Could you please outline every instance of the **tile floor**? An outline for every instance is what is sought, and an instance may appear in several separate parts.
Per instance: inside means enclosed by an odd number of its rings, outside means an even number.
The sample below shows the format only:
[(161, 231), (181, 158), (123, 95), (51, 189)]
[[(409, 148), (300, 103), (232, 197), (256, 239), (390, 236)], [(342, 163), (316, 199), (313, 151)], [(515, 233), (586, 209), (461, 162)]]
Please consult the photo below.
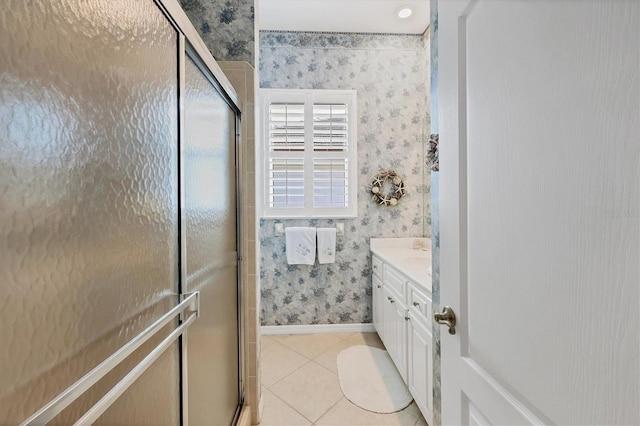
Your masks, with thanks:
[(336, 359), (340, 351), (354, 345), (367, 345), (385, 348), (376, 333), (342, 333), (338, 334), (279, 335), (261, 336), (261, 361), (264, 407), (261, 426), (293, 426), (326, 425), (345, 426), (366, 425), (389, 426), (401, 425), (414, 426), (428, 426), (414, 402), (402, 411), (390, 414), (377, 414), (362, 409), (353, 404), (343, 396), (338, 382)]

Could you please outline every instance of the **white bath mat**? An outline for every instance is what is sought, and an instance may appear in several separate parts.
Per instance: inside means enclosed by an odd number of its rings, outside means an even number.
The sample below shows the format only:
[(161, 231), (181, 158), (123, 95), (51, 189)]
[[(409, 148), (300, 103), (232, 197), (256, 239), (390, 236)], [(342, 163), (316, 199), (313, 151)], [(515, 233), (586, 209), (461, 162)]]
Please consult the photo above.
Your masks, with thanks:
[(369, 346), (357, 345), (344, 350), (338, 354), (337, 363), (339, 382), (343, 393), (348, 400), (363, 409), (377, 413), (390, 413), (402, 410), (410, 404), (413, 399), (387, 351)]

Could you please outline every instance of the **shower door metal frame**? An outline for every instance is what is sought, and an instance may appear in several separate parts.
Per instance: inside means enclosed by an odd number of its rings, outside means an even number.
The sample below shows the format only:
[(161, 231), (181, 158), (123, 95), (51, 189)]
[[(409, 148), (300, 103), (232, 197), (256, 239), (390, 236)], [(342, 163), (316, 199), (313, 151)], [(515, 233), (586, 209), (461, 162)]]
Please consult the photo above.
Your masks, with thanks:
[[(241, 199), (239, 187), (240, 175), (240, 120), (241, 114), (236, 93), (217, 64), (206, 46), (176, 0), (154, 0), (158, 5), (176, 29), (179, 35), (178, 50), (178, 73), (179, 81), (178, 100), (179, 104), (178, 135), (179, 185), (180, 190), (179, 204), (180, 285), (180, 293), (184, 293), (183, 285), (186, 281), (184, 262), (186, 258), (186, 223), (184, 219), (185, 205), (185, 195), (183, 154), (184, 140), (184, 107), (185, 73), (186, 55), (190, 57), (204, 75), (216, 89), (235, 113), (235, 148), (236, 228), (236, 247), (237, 253), (242, 253), (241, 225)], [(242, 285), (241, 266), (242, 258), (239, 254), (236, 271), (237, 295), (237, 318), (238, 334), (237, 338), (238, 352), (238, 404), (234, 418), (234, 424), (237, 420), (244, 401), (244, 358), (242, 304)], [(188, 425), (188, 369), (186, 335), (180, 337), (181, 377), (181, 415), (183, 425)]]
[[(208, 81), (222, 96), (234, 112), (235, 117), (234, 148), (235, 168), (236, 226), (236, 269), (237, 303), (236, 309), (238, 333), (237, 337), (238, 357), (238, 404), (234, 418), (233, 424), (237, 422), (244, 400), (244, 382), (243, 373), (244, 369), (243, 350), (242, 290), (241, 269), (242, 258), (240, 254), (242, 249), (241, 242), (241, 200), (239, 184), (240, 174), (240, 111), (225, 94), (223, 88), (191, 44), (181, 36), (179, 45), (184, 46), (180, 53), (179, 67), (183, 72), (180, 76), (179, 93), (184, 93), (186, 81), (184, 72), (187, 58), (189, 58)], [(178, 152), (179, 166), (180, 207), (179, 224), (181, 262), (180, 275), (180, 293), (187, 295), (183, 286), (187, 281), (185, 262), (187, 258), (186, 247), (185, 192), (183, 142), (184, 129), (182, 125), (184, 121), (184, 105), (183, 98), (179, 95), (180, 103), (179, 148)], [(186, 373), (188, 367), (186, 337), (188, 333), (182, 335), (181, 348), (182, 412), (183, 425), (188, 425), (188, 377)]]
[[(184, 143), (184, 111), (185, 73), (187, 54), (235, 113), (235, 185), (236, 207), (236, 243), (237, 263), (236, 268), (237, 302), (236, 310), (237, 314), (238, 380), (238, 403), (232, 424), (237, 423), (244, 401), (244, 331), (242, 299), (242, 271), (241, 205), (240, 180), (241, 174), (241, 156), (240, 133), (241, 112), (237, 94), (179, 4), (176, 0), (154, 0), (178, 33), (177, 53), (178, 57), (178, 130), (179, 204), (179, 237), (180, 257), (179, 261), (180, 273), (179, 291), (183, 296), (186, 279), (186, 271), (185, 267), (186, 252), (185, 189), (183, 151)], [(180, 337), (181, 420), (183, 426), (189, 425), (188, 412), (188, 368), (186, 339), (187, 332)]]

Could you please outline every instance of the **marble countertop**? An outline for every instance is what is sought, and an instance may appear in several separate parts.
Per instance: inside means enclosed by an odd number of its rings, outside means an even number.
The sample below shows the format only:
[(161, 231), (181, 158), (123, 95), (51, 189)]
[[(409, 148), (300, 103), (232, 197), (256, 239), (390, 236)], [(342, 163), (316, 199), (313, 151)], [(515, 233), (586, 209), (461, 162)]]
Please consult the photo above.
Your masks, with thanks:
[(378, 257), (398, 270), (410, 279), (423, 287), (430, 293), (432, 281), (431, 246), (431, 240), (427, 238), (371, 238), (370, 247), (372, 252)]

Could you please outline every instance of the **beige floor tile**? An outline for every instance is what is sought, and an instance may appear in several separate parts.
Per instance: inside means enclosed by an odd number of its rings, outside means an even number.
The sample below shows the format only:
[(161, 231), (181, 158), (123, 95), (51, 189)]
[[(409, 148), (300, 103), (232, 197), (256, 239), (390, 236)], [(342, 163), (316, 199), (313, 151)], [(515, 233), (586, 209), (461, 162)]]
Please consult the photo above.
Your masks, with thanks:
[(340, 338), (341, 339), (345, 339), (353, 334), (352, 332), (338, 332), (334, 333), (330, 333)]
[(343, 350), (355, 345), (347, 339), (343, 339), (337, 344), (328, 349), (324, 352), (317, 356), (314, 361), (334, 372), (337, 373), (337, 357), (339, 353)]
[(315, 421), (338, 401), (343, 397), (339, 385), (337, 375), (316, 363), (310, 362), (274, 385), (270, 389), (273, 393), (286, 402), (311, 421)]
[(311, 422), (284, 402), (267, 389), (263, 387), (263, 397), (265, 401), (262, 417), (261, 426), (307, 426), (311, 425)]
[(346, 349), (356, 345), (365, 345), (383, 349), (385, 348), (377, 333), (352, 333), (337, 344), (331, 347), (314, 358), (314, 361), (334, 372), (338, 373), (338, 367), (336, 363), (337, 359), (339, 353)]
[(338, 343), (317, 356), (314, 361), (337, 373), (337, 355), (343, 350), (356, 345), (365, 345), (372, 346), (384, 349), (384, 346), (376, 333), (352, 333)]
[(371, 346), (384, 349), (384, 345), (376, 332), (367, 332), (363, 333), (355, 333), (347, 338), (346, 340), (354, 344), (359, 344)]
[(353, 333), (348, 333), (345, 337), (345, 339), (351, 338), (355, 336), (358, 336), (362, 334), (362, 332), (351, 332)]
[(291, 335), (280, 342), (284, 345), (311, 359), (312, 359), (326, 350), (331, 347), (342, 341), (343, 339), (332, 334), (309, 334)]
[(277, 339), (273, 338), (275, 337), (271, 335), (262, 335), (261, 338), (261, 345), (262, 349), (265, 349), (277, 342)]
[[(337, 375), (337, 356), (342, 350), (355, 345), (366, 345), (385, 348), (376, 333), (327, 333), (311, 335), (276, 335), (262, 336), (262, 347), (263, 381), (271, 390), (265, 389), (265, 415), (262, 425), (308, 425), (313, 421), (318, 425), (331, 425), (352, 426), (363, 425), (386, 426), (405, 425), (428, 426), (414, 402), (401, 412), (389, 414), (377, 414), (359, 408), (344, 398), (340, 390)], [(308, 362), (307, 358), (314, 358), (314, 362)], [(276, 406), (269, 411), (270, 406)]]
[(272, 334), (268, 335), (265, 336), (267, 336), (271, 339), (276, 342), (280, 342), (290, 336), (289, 334)]
[(261, 351), (262, 384), (268, 388), (294, 371), (308, 362), (309, 360), (295, 351), (276, 342)]
[(319, 426), (357, 426), (361, 425), (374, 426), (412, 426), (416, 423), (417, 418), (408, 412), (404, 411), (388, 414), (380, 414), (361, 409), (350, 402), (346, 398), (342, 398), (339, 402), (332, 407), (328, 412), (314, 423)]

